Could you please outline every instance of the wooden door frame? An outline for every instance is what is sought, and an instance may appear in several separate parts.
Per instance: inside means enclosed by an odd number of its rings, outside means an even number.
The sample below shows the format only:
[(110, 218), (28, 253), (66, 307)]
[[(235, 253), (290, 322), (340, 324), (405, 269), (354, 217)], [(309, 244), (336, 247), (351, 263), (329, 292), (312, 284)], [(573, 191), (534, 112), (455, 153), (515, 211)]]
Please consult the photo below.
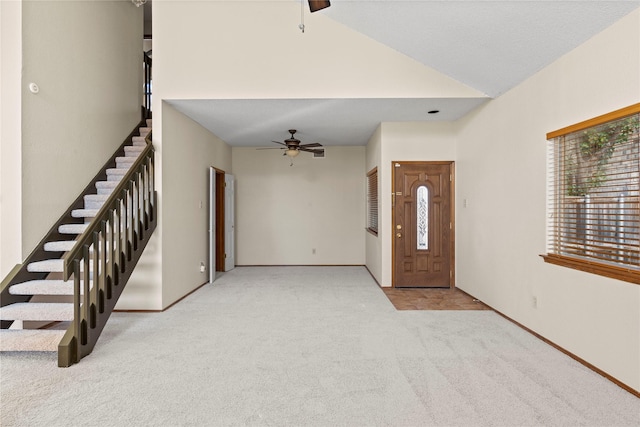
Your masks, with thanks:
[[(395, 164), (408, 165), (449, 165), (451, 177), (450, 184), (450, 218), (451, 222), (450, 237), (450, 289), (455, 288), (455, 207), (455, 161), (391, 161), (391, 195), (393, 201), (393, 194), (395, 191)], [(391, 222), (389, 230), (392, 242), (391, 255), (391, 267), (392, 277), (391, 284), (394, 289), (396, 286), (396, 271), (395, 267), (396, 245), (396, 239), (393, 238), (395, 232), (394, 225), (396, 223), (395, 212), (395, 207), (392, 200), (391, 207)]]

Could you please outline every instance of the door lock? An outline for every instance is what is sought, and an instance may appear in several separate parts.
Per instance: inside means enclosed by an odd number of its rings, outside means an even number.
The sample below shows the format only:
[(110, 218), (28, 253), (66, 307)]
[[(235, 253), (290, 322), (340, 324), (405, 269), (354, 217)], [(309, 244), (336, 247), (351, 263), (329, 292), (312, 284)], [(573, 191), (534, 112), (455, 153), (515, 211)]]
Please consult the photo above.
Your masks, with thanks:
[(402, 228), (402, 225), (398, 224), (397, 226), (396, 224), (396, 228), (399, 230), (403, 229)]

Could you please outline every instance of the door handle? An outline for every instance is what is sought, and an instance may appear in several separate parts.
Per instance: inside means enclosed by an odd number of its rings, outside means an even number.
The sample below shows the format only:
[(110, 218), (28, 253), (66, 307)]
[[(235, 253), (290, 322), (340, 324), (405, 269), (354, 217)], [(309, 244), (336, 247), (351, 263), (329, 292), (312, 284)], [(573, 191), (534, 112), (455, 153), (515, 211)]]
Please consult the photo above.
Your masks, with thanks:
[(396, 236), (396, 237), (401, 238), (402, 236), (402, 234), (401, 233), (397, 233)]

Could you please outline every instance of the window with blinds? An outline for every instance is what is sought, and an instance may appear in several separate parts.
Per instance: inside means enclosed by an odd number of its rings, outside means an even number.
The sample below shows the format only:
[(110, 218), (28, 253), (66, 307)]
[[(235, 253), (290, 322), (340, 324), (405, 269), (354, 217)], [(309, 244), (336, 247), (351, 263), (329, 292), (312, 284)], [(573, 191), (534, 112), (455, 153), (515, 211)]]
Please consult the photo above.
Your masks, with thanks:
[(367, 173), (367, 230), (373, 234), (378, 235), (378, 178), (377, 167)]
[(548, 253), (542, 257), (548, 262), (640, 284), (640, 103), (548, 134)]

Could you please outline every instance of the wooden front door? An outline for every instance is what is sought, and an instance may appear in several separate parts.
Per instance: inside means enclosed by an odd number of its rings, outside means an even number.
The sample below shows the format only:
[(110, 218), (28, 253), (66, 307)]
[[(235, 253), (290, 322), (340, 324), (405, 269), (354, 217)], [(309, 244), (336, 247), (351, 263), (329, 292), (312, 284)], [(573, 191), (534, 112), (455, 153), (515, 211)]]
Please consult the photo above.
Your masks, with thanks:
[(451, 287), (453, 282), (453, 237), (452, 210), (453, 162), (393, 162), (393, 180), (392, 184), (393, 194), (393, 287)]

